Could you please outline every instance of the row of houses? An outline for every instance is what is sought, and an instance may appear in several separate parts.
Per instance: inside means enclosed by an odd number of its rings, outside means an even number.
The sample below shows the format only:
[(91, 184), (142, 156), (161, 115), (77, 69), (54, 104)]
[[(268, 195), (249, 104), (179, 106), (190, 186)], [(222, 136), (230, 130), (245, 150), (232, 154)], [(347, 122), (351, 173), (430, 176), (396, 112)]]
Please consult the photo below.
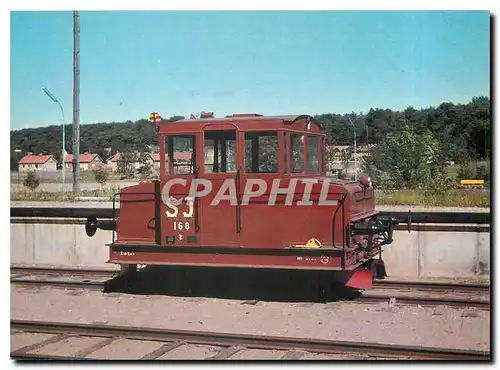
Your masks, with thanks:
[[(118, 167), (118, 163), (122, 157), (122, 153), (118, 152), (104, 161), (98, 154), (86, 153), (79, 155), (80, 169), (83, 171), (92, 171), (103, 167), (111, 171), (116, 172)], [(28, 171), (32, 170), (45, 171), (57, 171), (57, 160), (51, 155), (34, 155), (30, 153), (18, 161), (19, 167), (19, 171)], [(330, 165), (337, 166), (342, 166), (347, 162), (354, 160), (354, 154), (351, 146), (327, 146), (326, 148), (328, 161)], [(154, 170), (158, 170), (160, 166), (160, 155), (156, 153), (146, 153), (145, 162), (150, 164)], [(360, 145), (356, 151), (356, 158), (359, 160), (366, 156), (375, 147), (372, 145)], [(73, 163), (73, 155), (69, 153), (65, 159), (64, 165), (66, 170), (72, 171)], [(190, 154), (186, 152), (175, 152), (175, 160), (189, 160)], [(138, 159), (139, 155), (135, 155), (136, 158), (131, 164), (135, 170), (139, 168), (143, 165)], [(208, 164), (214, 160), (207, 157), (213, 157), (213, 152), (205, 155)]]
[[(117, 171), (119, 161), (122, 155), (122, 154), (118, 152), (106, 160), (104, 160), (97, 154), (89, 153), (79, 154), (80, 171), (92, 171), (101, 168), (105, 168), (111, 171)], [(51, 155), (37, 155), (29, 154), (20, 159), (18, 163), (19, 171), (57, 171), (57, 160)], [(146, 157), (145, 162), (151, 164), (153, 169), (159, 169), (160, 165), (160, 155), (155, 153), (145, 153)], [(73, 166), (73, 154), (68, 154), (65, 159), (64, 164), (65, 169), (72, 172)], [(137, 158), (130, 164), (137, 170), (142, 164)]]
[[(328, 155), (328, 159), (335, 162), (341, 162), (346, 160), (350, 160), (354, 159), (354, 153), (353, 146), (348, 145), (339, 146), (331, 145), (326, 147), (326, 150)], [(356, 158), (359, 159), (365, 157), (371, 153), (376, 146), (377, 145), (371, 144), (363, 144), (356, 147)]]

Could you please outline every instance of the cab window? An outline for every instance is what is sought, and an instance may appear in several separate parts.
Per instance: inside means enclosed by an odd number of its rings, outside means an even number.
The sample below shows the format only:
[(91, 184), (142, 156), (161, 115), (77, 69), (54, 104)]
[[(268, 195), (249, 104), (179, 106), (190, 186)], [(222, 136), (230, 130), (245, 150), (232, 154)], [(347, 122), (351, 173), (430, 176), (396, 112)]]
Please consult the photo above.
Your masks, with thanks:
[(315, 173), (319, 172), (319, 138), (316, 136), (307, 136), (307, 173)]
[(284, 173), (287, 174), (288, 172), (288, 165), (287, 161), (288, 157), (288, 146), (289, 148), (288, 142), (288, 138), (289, 138), (287, 133), (283, 133), (283, 144), (284, 148), (283, 153)]
[(291, 148), (291, 172), (296, 173), (300, 173), (304, 172), (304, 135), (296, 134), (290, 134)]
[(250, 132), (245, 134), (245, 169), (246, 173), (278, 173), (278, 137), (276, 132)]
[(196, 156), (195, 135), (169, 135), (165, 137), (165, 169), (166, 175), (172, 176), (173, 175), (190, 175), (194, 174), (196, 166)]
[(206, 131), (204, 137), (204, 169), (205, 173), (227, 173), (236, 172), (237, 168), (236, 155), (236, 130), (220, 130), (218, 131)]

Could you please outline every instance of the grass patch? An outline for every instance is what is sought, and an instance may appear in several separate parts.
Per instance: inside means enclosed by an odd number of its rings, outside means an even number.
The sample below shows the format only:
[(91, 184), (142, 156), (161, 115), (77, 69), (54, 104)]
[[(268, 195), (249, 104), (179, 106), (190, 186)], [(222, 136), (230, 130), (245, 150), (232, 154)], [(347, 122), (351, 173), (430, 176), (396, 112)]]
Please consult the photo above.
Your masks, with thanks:
[[(40, 179), (40, 184), (61, 184), (62, 182), (61, 178), (57, 179), (47, 178), (45, 179)], [(91, 178), (87, 176), (80, 179), (80, 183), (94, 183), (97, 181), (96, 180), (93, 174)], [(116, 182), (123, 181), (120, 176), (114, 176), (114, 175), (108, 177), (107, 183), (112, 182)], [(73, 182), (73, 178), (67, 178), (69, 179), (65, 179), (66, 183), (71, 183)], [(131, 179), (126, 179), (131, 181), (136, 180), (135, 178)], [(16, 183), (18, 183), (16, 178), (15, 184)], [(22, 185), (22, 180), (21, 183)]]
[[(39, 172), (41, 173), (37, 173), (41, 184), (62, 184), (62, 173), (47, 172), (49, 173)], [(94, 171), (81, 171), (80, 174), (79, 179), (81, 183), (91, 183), (96, 182)], [(15, 184), (22, 185), (24, 180), (27, 176), (27, 172), (11, 172), (10, 178), (11, 180), (11, 184)], [(115, 182), (122, 181), (122, 176), (118, 173), (109, 171), (108, 176), (108, 182)], [(65, 175), (65, 183), (73, 183), (73, 174), (68, 170), (66, 170)], [(132, 178), (127, 180), (133, 181), (137, 178)]]
[(455, 189), (441, 192), (426, 190), (398, 190), (394, 191), (378, 190), (375, 192), (376, 200), (376, 204), (383, 205), (408, 205), (434, 207), (490, 207), (490, 193), (489, 189), (481, 190)]
[[(375, 190), (376, 205), (402, 205), (415, 206), (438, 207), (490, 207), (490, 189), (478, 190), (456, 189), (444, 192), (440, 192), (421, 190), (397, 190), (393, 191), (381, 190)], [(70, 191), (65, 193), (37, 190), (32, 191), (27, 188), (23, 187), (11, 189), (11, 201), (42, 201), (70, 202), (75, 200), (75, 197), (107, 197), (111, 201), (113, 195), (121, 191), (119, 186), (109, 187), (99, 190), (84, 190), (75, 195)]]
[(99, 190), (83, 190), (76, 194), (70, 191), (63, 194), (59, 192), (53, 192), (41, 190), (36, 190), (32, 191), (26, 188), (19, 188), (11, 190), (11, 201), (36, 201), (45, 202), (43, 201), (52, 202), (72, 202), (78, 197), (100, 197), (109, 198), (110, 202), (112, 200), (112, 196), (120, 191), (120, 187), (112, 187)]

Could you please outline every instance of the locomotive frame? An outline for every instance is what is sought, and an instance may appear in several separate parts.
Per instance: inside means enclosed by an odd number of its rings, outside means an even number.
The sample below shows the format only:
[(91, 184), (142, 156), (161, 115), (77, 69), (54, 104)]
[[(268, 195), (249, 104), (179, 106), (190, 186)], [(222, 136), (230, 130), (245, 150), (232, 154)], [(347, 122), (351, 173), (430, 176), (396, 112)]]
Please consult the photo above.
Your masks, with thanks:
[[(243, 114), (221, 118), (189, 119), (171, 123), (156, 124), (160, 145), (160, 179), (124, 188), (113, 197), (113, 220), (105, 221), (88, 218), (86, 228), (87, 234), (92, 237), (98, 228), (112, 231), (108, 262), (120, 264), (124, 273), (134, 272), (138, 264), (161, 265), (296, 269), (332, 271), (335, 280), (353, 288), (370, 288), (373, 275), (384, 277), (385, 271), (381, 257), (383, 245), (392, 243), (394, 219), (380, 217), (375, 208), (374, 191), (367, 176), (360, 181), (341, 180), (327, 178), (325, 170), (325, 128), (309, 115), (269, 117), (253, 114)], [(266, 157), (271, 170), (260, 171), (260, 137), (274, 138), (277, 157), (270, 155)], [(190, 143), (191, 154), (184, 163), (176, 157), (176, 138), (188, 138), (183, 143)], [(219, 190), (215, 196), (210, 193), (201, 198), (191, 195), (204, 192), (198, 188), (209, 180)], [(229, 193), (234, 197), (214, 202), (227, 181)], [(276, 181), (294, 187), (294, 194), (280, 192), (284, 187), (273, 187)], [(212, 141), (213, 164), (206, 165), (207, 144)], [(251, 187), (259, 181), (268, 187), (259, 195)], [(115, 200), (120, 196), (120, 216), (116, 213)], [(232, 163), (228, 163), (231, 141), (234, 147)], [(176, 172), (176, 166), (187, 167), (188, 174)], [(309, 202), (309, 207), (299, 207), (302, 202)], [(331, 202), (322, 206), (320, 201)], [(309, 199), (304, 200), (308, 189)], [(198, 153), (206, 153), (203, 159)], [(311, 220), (304, 215), (313, 215)]]

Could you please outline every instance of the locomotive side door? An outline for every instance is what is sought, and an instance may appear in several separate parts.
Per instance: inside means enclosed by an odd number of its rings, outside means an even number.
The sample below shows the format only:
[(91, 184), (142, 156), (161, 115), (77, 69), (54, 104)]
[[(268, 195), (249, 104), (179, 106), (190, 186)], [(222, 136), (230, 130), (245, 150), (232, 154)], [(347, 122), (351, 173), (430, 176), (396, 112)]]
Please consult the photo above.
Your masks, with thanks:
[(240, 191), (240, 167), (238, 155), (238, 130), (232, 123), (222, 124), (208, 124), (203, 127), (202, 134), (203, 138), (202, 142), (204, 152), (202, 169), (200, 177), (210, 182), (212, 188), (210, 193), (206, 196), (199, 198), (200, 206), (200, 233), (203, 246), (224, 246), (229, 247), (238, 245), (238, 191)]
[(197, 232), (199, 228), (198, 221), (198, 211), (194, 202), (189, 195), (191, 184), (199, 172), (198, 156), (199, 134), (166, 134), (161, 145), (162, 174), (161, 189), (162, 193), (161, 214), (162, 245), (175, 246), (186, 246), (198, 244)]

